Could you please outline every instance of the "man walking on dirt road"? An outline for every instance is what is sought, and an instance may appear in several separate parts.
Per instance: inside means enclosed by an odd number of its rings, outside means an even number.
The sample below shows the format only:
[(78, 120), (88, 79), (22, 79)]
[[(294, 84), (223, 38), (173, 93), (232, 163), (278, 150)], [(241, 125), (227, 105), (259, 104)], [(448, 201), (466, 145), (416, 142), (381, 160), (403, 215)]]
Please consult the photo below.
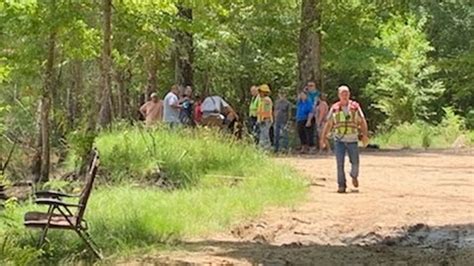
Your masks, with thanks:
[(358, 181), (359, 169), (359, 151), (358, 147), (359, 133), (361, 134), (361, 140), (365, 147), (368, 143), (368, 134), (367, 123), (363, 112), (357, 102), (350, 99), (350, 90), (348, 86), (343, 85), (338, 88), (339, 101), (332, 105), (327, 117), (327, 122), (321, 135), (320, 145), (321, 149), (326, 147), (326, 143), (324, 140), (327, 136), (330, 130), (334, 129), (334, 135), (335, 141), (334, 152), (336, 156), (337, 168), (338, 193), (346, 193), (346, 175), (344, 170), (345, 154), (348, 153), (349, 158), (351, 165), (350, 175), (352, 179), (353, 185), (356, 189), (359, 185)]

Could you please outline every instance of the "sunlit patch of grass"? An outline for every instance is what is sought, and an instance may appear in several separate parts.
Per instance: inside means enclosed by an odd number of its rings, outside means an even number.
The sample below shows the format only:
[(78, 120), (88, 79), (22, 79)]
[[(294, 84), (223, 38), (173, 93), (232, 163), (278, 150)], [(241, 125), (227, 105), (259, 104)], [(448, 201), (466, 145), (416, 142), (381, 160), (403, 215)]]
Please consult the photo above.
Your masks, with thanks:
[(445, 116), (439, 125), (431, 125), (420, 121), (412, 124), (406, 123), (394, 128), (388, 132), (378, 135), (374, 138), (373, 142), (384, 148), (451, 148), (458, 138), (463, 140), (461, 144), (466, 146), (474, 144), (473, 132), (466, 131), (463, 119), (459, 115), (454, 114), (453, 110), (449, 108), (445, 108)]

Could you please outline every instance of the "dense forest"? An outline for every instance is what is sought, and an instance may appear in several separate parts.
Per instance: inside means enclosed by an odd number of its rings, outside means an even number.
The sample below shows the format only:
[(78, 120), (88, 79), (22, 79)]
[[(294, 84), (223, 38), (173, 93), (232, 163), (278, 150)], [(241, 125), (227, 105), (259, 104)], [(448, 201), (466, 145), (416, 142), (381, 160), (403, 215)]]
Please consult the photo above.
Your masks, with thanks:
[(89, 148), (98, 130), (116, 125), (134, 123), (141, 119), (137, 108), (156, 90), (162, 97), (173, 84), (192, 85), (197, 93), (210, 92), (222, 95), (245, 117), (251, 85), (268, 83), (274, 91), (285, 90), (292, 96), (309, 80), (315, 80), (319, 88), (335, 101), (336, 87), (342, 83), (351, 85), (354, 96), (367, 111), (370, 128), (376, 132), (383, 132), (402, 124), (420, 121), (435, 125), (441, 121), (447, 109), (459, 115), (468, 128), (474, 127), (474, 5), (468, 0), (387, 1), (273, 0), (188, 0), (0, 0), (0, 153), (7, 154), (13, 142), (30, 161), (18, 164), (17, 169), (30, 169), (37, 180), (48, 177), (50, 158), (57, 153), (60, 161), (68, 147), (81, 151)]

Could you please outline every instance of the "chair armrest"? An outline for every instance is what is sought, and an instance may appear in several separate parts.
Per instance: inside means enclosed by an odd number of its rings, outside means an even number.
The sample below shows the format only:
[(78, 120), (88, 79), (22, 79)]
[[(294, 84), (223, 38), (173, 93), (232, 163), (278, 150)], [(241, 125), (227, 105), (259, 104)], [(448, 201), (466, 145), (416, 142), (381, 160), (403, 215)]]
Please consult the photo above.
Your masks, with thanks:
[(35, 196), (38, 198), (58, 198), (65, 197), (69, 198), (74, 197), (79, 197), (79, 195), (68, 194), (58, 191), (53, 191), (46, 190), (42, 191), (39, 191), (35, 192)]
[(65, 202), (57, 199), (45, 198), (39, 198), (35, 200), (35, 203), (39, 205), (52, 205), (66, 207), (81, 207), (84, 205), (78, 204)]

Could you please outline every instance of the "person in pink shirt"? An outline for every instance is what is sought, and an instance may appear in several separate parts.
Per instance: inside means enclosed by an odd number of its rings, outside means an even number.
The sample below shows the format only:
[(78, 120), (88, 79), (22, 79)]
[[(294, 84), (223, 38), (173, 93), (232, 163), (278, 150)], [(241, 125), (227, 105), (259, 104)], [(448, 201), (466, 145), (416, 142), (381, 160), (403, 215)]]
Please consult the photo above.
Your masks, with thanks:
[[(318, 132), (320, 135), (320, 140), (322, 140), (325, 142), (325, 146), (328, 152), (331, 152), (329, 141), (326, 137), (322, 136), (321, 135), (327, 120), (327, 116), (329, 111), (329, 107), (327, 101), (327, 96), (326, 94), (322, 94), (319, 100), (319, 104), (317, 105), (317, 109), (318, 109), (316, 113), (317, 115), (316, 119)], [(320, 148), (320, 152), (322, 152), (324, 148)]]
[(198, 125), (200, 124), (202, 120), (202, 116), (201, 103), (202, 101), (200, 96), (196, 96), (196, 100), (195, 102), (193, 115), (194, 117), (195, 124)]
[(162, 121), (163, 117), (163, 101), (159, 99), (157, 94), (153, 92), (150, 96), (150, 100), (144, 104), (140, 107), (140, 113), (144, 116), (145, 120), (145, 123), (147, 127), (153, 126)]

